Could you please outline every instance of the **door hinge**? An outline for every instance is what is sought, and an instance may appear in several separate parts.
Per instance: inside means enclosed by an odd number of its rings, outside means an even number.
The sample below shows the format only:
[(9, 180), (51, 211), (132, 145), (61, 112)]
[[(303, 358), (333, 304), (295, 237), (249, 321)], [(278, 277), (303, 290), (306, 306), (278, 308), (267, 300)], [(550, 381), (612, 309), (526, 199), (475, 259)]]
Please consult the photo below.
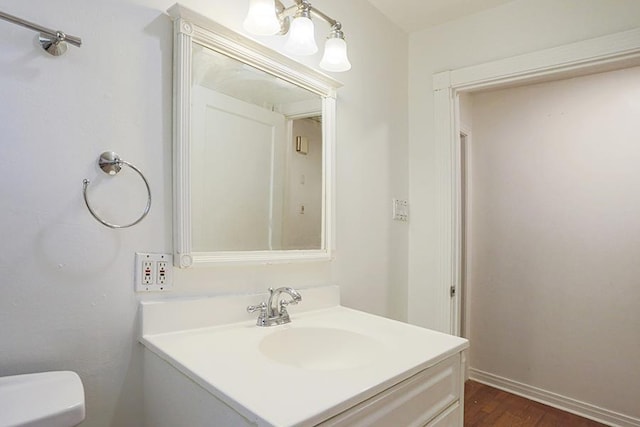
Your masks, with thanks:
[(455, 297), (456, 295), (456, 288), (455, 286), (451, 286), (450, 291), (450, 295), (451, 297)]

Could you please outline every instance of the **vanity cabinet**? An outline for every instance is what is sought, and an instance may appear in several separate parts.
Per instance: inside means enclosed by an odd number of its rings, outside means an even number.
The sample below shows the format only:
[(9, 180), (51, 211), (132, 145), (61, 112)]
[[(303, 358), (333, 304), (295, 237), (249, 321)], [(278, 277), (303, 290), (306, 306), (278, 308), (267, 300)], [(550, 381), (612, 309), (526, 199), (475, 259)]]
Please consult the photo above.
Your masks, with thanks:
[[(364, 401), (330, 418), (318, 423), (308, 420), (293, 425), (300, 427), (424, 427), (461, 427), (463, 423), (463, 380), (461, 376), (461, 354), (457, 353), (431, 367), (424, 370)], [(174, 427), (178, 425), (188, 425), (192, 427), (231, 426), (257, 426), (288, 427), (288, 426), (251, 420), (236, 411), (148, 350), (145, 355), (145, 415), (148, 427)]]
[(183, 425), (194, 427), (230, 426), (291, 427), (424, 427), (463, 427), (463, 367), (468, 341), (461, 338), (387, 319), (339, 305), (339, 287), (329, 286), (301, 290), (303, 303), (291, 308), (291, 324), (259, 328), (257, 321), (242, 308), (264, 301), (269, 295), (243, 295), (198, 299), (141, 301), (141, 342), (144, 346), (144, 408), (146, 425), (150, 427), (172, 427)]
[(406, 426), (452, 427), (462, 425), (462, 414), (463, 382), (461, 376), (461, 357), (459, 353), (444, 360), (432, 367), (424, 370), (373, 397), (318, 425), (322, 427), (373, 427)]

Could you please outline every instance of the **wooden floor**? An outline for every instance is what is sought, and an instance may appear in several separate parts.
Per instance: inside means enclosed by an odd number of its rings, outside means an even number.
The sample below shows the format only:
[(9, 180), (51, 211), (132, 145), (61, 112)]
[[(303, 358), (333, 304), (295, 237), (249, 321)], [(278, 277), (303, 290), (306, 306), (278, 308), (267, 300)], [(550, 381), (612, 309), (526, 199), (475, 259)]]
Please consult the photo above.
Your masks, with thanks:
[(523, 427), (533, 426), (538, 427), (593, 427), (606, 425), (574, 415), (549, 406), (545, 405), (472, 381), (467, 381), (465, 385), (464, 427), (510, 427), (514, 426)]

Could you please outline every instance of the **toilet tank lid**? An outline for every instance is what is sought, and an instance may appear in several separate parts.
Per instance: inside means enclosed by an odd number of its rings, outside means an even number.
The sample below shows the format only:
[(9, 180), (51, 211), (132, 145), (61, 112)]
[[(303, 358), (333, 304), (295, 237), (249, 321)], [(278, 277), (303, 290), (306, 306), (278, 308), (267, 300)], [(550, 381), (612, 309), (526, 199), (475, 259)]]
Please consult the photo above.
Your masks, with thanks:
[(0, 377), (0, 426), (19, 426), (27, 424), (31, 426), (45, 426), (68, 427), (75, 426), (85, 419), (85, 409), (84, 388), (79, 376), (73, 371), (52, 371), (46, 372)]

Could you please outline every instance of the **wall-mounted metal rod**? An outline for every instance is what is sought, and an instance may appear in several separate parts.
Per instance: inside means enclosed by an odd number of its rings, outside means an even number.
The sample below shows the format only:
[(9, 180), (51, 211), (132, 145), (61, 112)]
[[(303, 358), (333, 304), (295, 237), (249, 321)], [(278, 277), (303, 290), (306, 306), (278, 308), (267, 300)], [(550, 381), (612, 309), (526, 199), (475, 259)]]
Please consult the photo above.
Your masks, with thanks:
[(75, 36), (71, 36), (64, 33), (60, 31), (53, 30), (25, 20), (9, 14), (0, 11), (0, 18), (24, 27), (41, 33), (56, 39), (60, 41), (65, 41), (77, 47), (81, 46), (82, 42), (81, 38)]

